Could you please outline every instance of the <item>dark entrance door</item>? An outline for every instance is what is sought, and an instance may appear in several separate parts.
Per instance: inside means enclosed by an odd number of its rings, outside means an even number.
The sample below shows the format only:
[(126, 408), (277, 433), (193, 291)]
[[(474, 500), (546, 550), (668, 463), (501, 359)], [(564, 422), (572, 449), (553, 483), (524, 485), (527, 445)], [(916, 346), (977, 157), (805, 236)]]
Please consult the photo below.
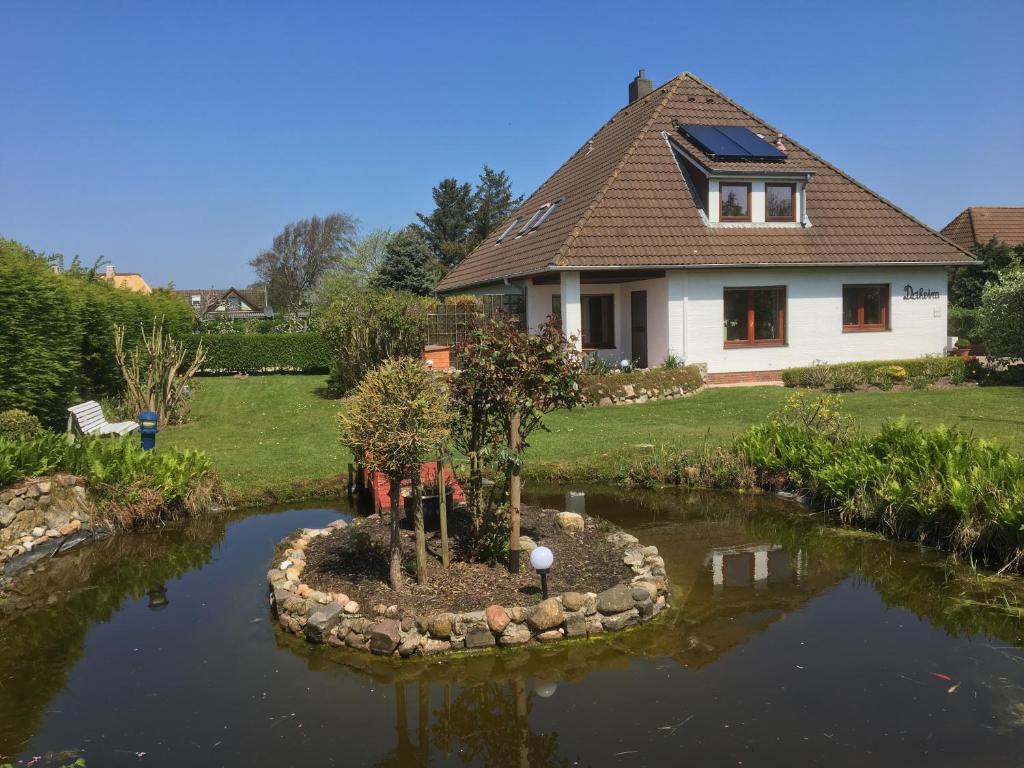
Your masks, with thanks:
[(631, 354), (632, 362), (639, 367), (648, 368), (647, 312), (647, 291), (632, 291), (630, 295), (631, 329)]

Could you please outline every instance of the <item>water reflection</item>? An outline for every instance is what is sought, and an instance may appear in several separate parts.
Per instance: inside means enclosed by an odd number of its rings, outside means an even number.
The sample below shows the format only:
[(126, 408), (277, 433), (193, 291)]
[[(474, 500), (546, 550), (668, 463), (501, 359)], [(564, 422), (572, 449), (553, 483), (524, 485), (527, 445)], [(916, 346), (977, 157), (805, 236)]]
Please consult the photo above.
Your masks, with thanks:
[[(344, 762), (369, 765), (532, 765), (602, 764), (631, 754), (639, 765), (673, 761), (685, 753), (696, 762), (822, 763), (999, 764), (1024, 748), (1024, 692), (1019, 686), (1021, 662), (1020, 580), (983, 580), (931, 553), (861, 535), (822, 530), (814, 518), (768, 497), (593, 491), (573, 501), (659, 546), (667, 561), (675, 608), (650, 625), (604, 639), (447, 660), (396, 662), (307, 644), (275, 630), (268, 618), (262, 579), (276, 542), (294, 528), (328, 523), (338, 512), (313, 508), (256, 516), (215, 517), (102, 542), (48, 561), (20, 576), (9, 598), (0, 601), (0, 755), (50, 755), (55, 766), (75, 747), (97, 765), (138, 763), (135, 751), (146, 751), (149, 765), (212, 764), (326, 764), (340, 760), (338, 728), (345, 734)], [(566, 504), (565, 489), (530, 489), (528, 501), (554, 507)]]

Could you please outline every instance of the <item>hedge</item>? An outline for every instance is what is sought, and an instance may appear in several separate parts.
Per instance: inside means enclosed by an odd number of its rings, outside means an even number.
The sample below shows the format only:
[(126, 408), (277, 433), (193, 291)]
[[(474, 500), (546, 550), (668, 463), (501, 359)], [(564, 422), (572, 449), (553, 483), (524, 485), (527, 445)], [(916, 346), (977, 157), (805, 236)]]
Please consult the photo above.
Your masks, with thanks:
[(245, 372), (252, 373), (279, 371), (311, 373), (326, 373), (330, 369), (333, 357), (329, 347), (317, 332), (297, 333), (214, 333), (192, 334), (188, 343), (193, 351), (201, 340), (207, 354), (201, 371), (207, 373)]
[(862, 381), (869, 383), (878, 369), (902, 368), (906, 374), (904, 378), (908, 380), (923, 377), (933, 381), (939, 378), (948, 377), (963, 380), (966, 371), (964, 358), (956, 356), (931, 356), (911, 359), (855, 362), (836, 364), (820, 364), (804, 367), (787, 368), (782, 371), (782, 378), (785, 385), (791, 387), (819, 387), (828, 386), (831, 379), (851, 373), (858, 374)]
[(66, 419), (66, 407), (82, 400), (116, 397), (124, 385), (114, 357), (113, 329), (115, 324), (125, 325), (127, 345), (133, 346), (144, 326), (149, 327), (157, 317), (163, 321), (165, 330), (179, 338), (191, 332), (194, 321), (190, 306), (169, 291), (156, 291), (150, 296), (115, 288), (111, 284), (77, 275), (54, 274), (42, 257), (13, 241), (0, 239), (0, 361), (0, 410), (20, 408), (38, 417), (46, 426), (62, 427)]

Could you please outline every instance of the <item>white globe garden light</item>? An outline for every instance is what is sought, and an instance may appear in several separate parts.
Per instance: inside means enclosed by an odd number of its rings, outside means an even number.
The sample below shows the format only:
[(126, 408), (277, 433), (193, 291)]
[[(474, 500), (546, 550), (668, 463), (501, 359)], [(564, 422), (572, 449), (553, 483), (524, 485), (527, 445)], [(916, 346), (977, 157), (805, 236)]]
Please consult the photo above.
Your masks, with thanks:
[(547, 574), (553, 563), (554, 556), (552, 552), (549, 548), (540, 546), (534, 549), (530, 554), (530, 561), (532, 566), (539, 574), (541, 579), (542, 595), (543, 599), (548, 599)]
[(622, 359), (619, 364), (620, 368), (624, 370), (628, 368), (630, 365), (630, 361), (627, 359)]
[(532, 550), (530, 557), (530, 561), (533, 568), (538, 571), (545, 571), (551, 568), (553, 561), (553, 553), (549, 548), (541, 546)]

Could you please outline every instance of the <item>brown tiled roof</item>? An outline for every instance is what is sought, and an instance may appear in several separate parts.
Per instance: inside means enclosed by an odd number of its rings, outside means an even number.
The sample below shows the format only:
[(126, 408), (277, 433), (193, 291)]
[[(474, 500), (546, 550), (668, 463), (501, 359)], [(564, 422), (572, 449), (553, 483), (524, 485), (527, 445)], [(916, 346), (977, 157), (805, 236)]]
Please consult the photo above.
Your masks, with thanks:
[(767, 170), (814, 174), (807, 188), (807, 214), (812, 226), (804, 228), (708, 227), (703, 221), (666, 141), (672, 141), (712, 168), (726, 167), (724, 162), (715, 163), (678, 132), (673, 123), (740, 125), (771, 138), (781, 133), (687, 72), (618, 112), (528, 199), (514, 215), (528, 219), (541, 205), (561, 199), (562, 203), (539, 229), (510, 241), (496, 242), (511, 220), (506, 220), (437, 286), (443, 292), (492, 281), (538, 274), (551, 267), (643, 267), (784, 264), (965, 263), (973, 258), (921, 223), (784, 135), (788, 155), (783, 162), (728, 163), (728, 168), (756, 172)]
[(989, 242), (994, 237), (1011, 245), (1016, 245), (1024, 242), (1024, 207), (981, 207), (976, 206), (967, 208), (959, 214), (941, 230), (942, 235), (962, 248), (967, 249), (974, 245), (982, 245)]

